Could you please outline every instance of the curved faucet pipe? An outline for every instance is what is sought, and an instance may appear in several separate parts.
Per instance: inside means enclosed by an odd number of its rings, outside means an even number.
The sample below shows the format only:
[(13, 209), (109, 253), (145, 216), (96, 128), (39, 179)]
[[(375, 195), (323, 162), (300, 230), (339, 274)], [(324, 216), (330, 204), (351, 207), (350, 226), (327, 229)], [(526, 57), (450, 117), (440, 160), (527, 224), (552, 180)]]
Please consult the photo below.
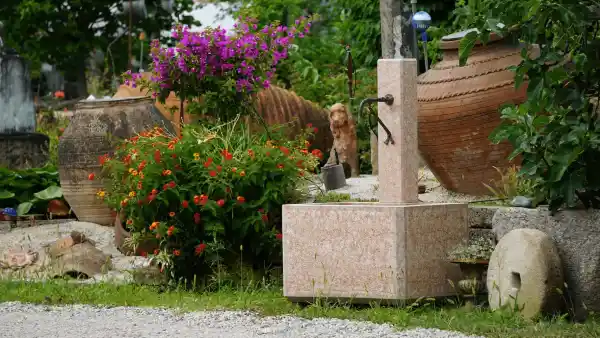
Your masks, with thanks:
[[(377, 102), (382, 102), (388, 105), (392, 105), (394, 101), (394, 97), (390, 94), (388, 94), (383, 97), (375, 98), (367, 98), (361, 101), (359, 108), (358, 116), (358, 120), (360, 124), (360, 118), (363, 110), (366, 105), (370, 105)], [(390, 131), (380, 118), (377, 116), (378, 123), (382, 126), (387, 135), (387, 137), (383, 144), (387, 145), (391, 143), (392, 144), (396, 144), (392, 136)]]

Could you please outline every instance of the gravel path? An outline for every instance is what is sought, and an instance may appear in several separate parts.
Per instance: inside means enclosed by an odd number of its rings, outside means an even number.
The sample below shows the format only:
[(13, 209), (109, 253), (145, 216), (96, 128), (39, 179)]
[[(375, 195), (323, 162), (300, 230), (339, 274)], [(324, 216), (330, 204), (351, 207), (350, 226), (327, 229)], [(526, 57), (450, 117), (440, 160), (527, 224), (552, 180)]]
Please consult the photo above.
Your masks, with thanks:
[[(420, 180), (419, 183), (426, 185), (426, 192), (418, 195), (421, 202), (433, 203), (450, 202), (458, 202), (463, 203), (486, 199), (490, 197), (482, 196), (474, 196), (455, 193), (444, 188), (439, 183), (428, 169), (421, 169), (419, 173)], [(346, 179), (346, 186), (332, 191), (338, 193), (350, 194), (352, 198), (369, 200), (378, 198), (378, 189), (379, 185), (378, 176), (368, 175), (362, 175), (359, 177)], [(311, 194), (314, 196), (324, 191), (324, 184), (319, 184), (320, 188), (315, 186), (310, 186)]]
[(104, 308), (79, 305), (64, 307), (52, 307), (11, 302), (0, 304), (0, 337), (13, 338), (45, 338), (49, 337), (76, 338), (82, 337), (91, 338), (131, 338), (191, 337), (214, 338), (220, 337), (237, 338), (262, 337), (267, 338), (307, 338), (311, 337), (328, 338), (342, 337), (347, 338), (395, 338), (406, 337), (417, 338), (461, 338), (474, 337), (452, 332), (433, 329), (416, 329), (398, 332), (388, 325), (378, 325), (366, 322), (331, 319), (319, 319), (309, 320), (287, 316), (277, 317), (260, 317), (252, 313), (227, 311), (197, 312), (184, 314), (160, 309), (119, 307), (111, 308)]

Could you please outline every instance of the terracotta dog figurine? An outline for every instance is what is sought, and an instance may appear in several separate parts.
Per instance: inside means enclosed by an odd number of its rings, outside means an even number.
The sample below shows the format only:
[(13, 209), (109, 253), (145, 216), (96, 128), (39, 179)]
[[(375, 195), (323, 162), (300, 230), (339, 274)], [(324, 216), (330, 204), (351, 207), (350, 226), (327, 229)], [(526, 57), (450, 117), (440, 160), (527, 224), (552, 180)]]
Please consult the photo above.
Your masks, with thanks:
[(334, 138), (333, 145), (328, 162), (329, 164), (336, 163), (336, 157), (335, 152), (336, 150), (341, 164), (346, 163), (350, 168), (351, 177), (357, 177), (360, 175), (360, 171), (358, 157), (358, 146), (355, 122), (352, 117), (348, 112), (346, 106), (340, 103), (335, 103), (330, 109), (329, 117), (330, 123), (330, 129)]

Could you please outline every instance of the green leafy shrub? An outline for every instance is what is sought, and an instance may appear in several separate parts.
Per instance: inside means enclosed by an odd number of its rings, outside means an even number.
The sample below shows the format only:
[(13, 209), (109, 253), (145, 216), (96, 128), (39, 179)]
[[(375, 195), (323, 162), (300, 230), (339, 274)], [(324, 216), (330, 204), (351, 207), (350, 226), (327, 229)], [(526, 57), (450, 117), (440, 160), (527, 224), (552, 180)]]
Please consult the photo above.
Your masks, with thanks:
[(19, 216), (29, 214), (45, 214), (52, 211), (49, 205), (49, 201), (58, 200), (60, 205), (65, 205), (59, 179), (58, 172), (55, 167), (51, 166), (46, 166), (48, 167), (23, 170), (10, 170), (6, 168), (0, 167), (0, 209), (7, 208), (12, 208), (16, 209)]
[(47, 135), (49, 138), (49, 164), (53, 166), (58, 166), (58, 142), (69, 122), (68, 118), (54, 118), (53, 113), (48, 111), (46, 111), (41, 113), (43, 118), (38, 123), (37, 128), (37, 132)]
[(308, 153), (306, 138), (312, 129), (308, 128), (306, 134), (293, 141), (284, 141), (282, 130), (275, 130), (270, 141), (262, 134), (250, 134), (241, 126), (233, 122), (220, 126), (186, 126), (181, 138), (167, 136), (159, 129), (143, 133), (123, 143), (111, 158), (106, 157), (102, 159), (106, 175), (105, 184), (106, 190), (98, 192), (109, 206), (119, 211), (134, 240), (157, 238), (159, 245), (156, 250), (147, 254), (159, 262), (170, 277), (191, 279), (207, 277), (218, 263), (230, 268), (240, 261), (260, 268), (280, 259), (281, 206), (302, 187), (303, 178), (313, 171), (322, 155), (318, 149)]
[(498, 168), (495, 168), (502, 177), (498, 180), (494, 180), (489, 184), (484, 184), (494, 197), (510, 202), (514, 197), (518, 196), (533, 197), (535, 194), (535, 182), (519, 175), (519, 168), (516, 166), (512, 166), (503, 171)]

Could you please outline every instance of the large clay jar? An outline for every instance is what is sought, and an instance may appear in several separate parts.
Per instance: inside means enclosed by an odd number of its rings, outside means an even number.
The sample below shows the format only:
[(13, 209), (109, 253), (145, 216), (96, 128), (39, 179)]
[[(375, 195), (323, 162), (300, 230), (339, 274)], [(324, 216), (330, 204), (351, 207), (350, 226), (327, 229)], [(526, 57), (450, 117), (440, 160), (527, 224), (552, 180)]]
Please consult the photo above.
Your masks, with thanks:
[[(492, 34), (490, 42), (486, 45), (476, 44), (465, 66), (459, 67), (458, 44), (466, 31), (443, 37), (440, 46), (443, 52), (443, 59), (429, 70), (418, 77), (418, 94), (419, 108), (418, 125), (419, 149), (424, 160), (432, 172), (444, 187), (455, 192), (474, 195), (490, 194), (484, 185), (499, 177), (498, 169), (503, 170), (516, 163), (511, 163), (506, 159), (513, 149), (508, 143), (494, 144), (488, 138), (490, 133), (501, 123), (499, 109), (505, 103), (522, 103), (526, 98), (526, 84), (515, 90), (514, 73), (506, 68), (518, 64), (521, 60), (520, 52), (522, 47)], [(540, 52), (537, 48), (533, 52)]]
[[(97, 192), (103, 188), (101, 166), (98, 158), (106, 154), (112, 155), (115, 147), (120, 140), (131, 137), (144, 130), (159, 126), (174, 134), (172, 126), (155, 107), (151, 98), (143, 97), (133, 97), (125, 99), (110, 99), (82, 101), (77, 104), (75, 113), (60, 139), (58, 147), (59, 171), (62, 190), (65, 198), (80, 221), (90, 222), (110, 226), (114, 224), (115, 218), (111, 211), (97, 196)], [(88, 180), (91, 173), (95, 175), (96, 179)]]
[[(329, 112), (313, 103), (297, 95), (293, 92), (276, 86), (271, 87), (258, 93), (256, 103), (256, 108), (259, 116), (261, 116), (268, 125), (286, 125), (289, 132), (288, 136), (292, 139), (301, 133), (310, 122), (316, 129), (315, 137), (312, 143), (312, 147), (322, 150), (324, 152), (329, 152), (333, 144), (333, 135), (330, 129)], [(261, 126), (255, 123), (255, 127), (260, 128)]]

